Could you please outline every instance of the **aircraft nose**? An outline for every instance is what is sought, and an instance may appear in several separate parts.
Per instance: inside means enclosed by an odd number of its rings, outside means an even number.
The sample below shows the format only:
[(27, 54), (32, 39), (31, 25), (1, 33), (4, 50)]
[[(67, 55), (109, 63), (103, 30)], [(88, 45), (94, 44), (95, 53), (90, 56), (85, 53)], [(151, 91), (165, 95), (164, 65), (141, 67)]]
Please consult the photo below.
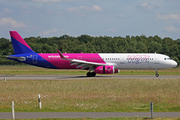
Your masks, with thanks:
[(171, 64), (174, 68), (175, 67), (177, 66), (177, 62), (173, 60)]

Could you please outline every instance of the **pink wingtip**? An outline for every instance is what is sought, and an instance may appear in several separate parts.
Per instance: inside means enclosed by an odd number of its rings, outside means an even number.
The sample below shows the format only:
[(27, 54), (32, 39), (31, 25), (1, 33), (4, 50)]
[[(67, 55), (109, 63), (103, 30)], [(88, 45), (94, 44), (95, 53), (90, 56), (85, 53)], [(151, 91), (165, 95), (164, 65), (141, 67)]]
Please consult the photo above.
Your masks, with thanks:
[(65, 58), (59, 50), (57, 49), (58, 52), (61, 58)]

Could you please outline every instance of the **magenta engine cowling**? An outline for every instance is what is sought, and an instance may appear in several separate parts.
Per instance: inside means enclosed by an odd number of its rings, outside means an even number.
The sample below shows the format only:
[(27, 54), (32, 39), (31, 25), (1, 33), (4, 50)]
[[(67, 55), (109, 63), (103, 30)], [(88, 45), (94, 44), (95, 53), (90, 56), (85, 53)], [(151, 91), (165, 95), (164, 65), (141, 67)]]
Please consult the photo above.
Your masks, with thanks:
[(121, 71), (119, 69), (115, 69), (115, 72), (113, 73), (119, 73)]
[(120, 71), (118, 69), (114, 69), (114, 66), (100, 66), (96, 68), (94, 72), (96, 73), (103, 74), (110, 74), (117, 73)]

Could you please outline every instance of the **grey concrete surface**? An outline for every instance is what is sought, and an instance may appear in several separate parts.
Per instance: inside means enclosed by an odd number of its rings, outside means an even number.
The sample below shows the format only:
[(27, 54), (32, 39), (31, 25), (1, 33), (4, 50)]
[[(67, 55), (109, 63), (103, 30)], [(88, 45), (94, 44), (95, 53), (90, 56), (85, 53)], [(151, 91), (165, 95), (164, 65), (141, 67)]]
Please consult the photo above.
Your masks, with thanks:
[[(16, 112), (15, 114), (15, 118), (22, 119), (28, 119), (45, 118), (88, 118), (86, 117), (93, 118), (102, 118), (119, 117), (151, 117), (150, 112)], [(166, 117), (175, 118), (180, 117), (180, 112), (154, 112), (154, 116), (155, 118), (157, 117), (162, 118)], [(0, 112), (0, 119), (12, 119), (12, 114), (9, 112)]]
[(8, 80), (73, 80), (90, 79), (99, 79), (106, 78), (111, 79), (115, 78), (122, 79), (180, 79), (180, 75), (173, 75), (175, 76), (167, 75), (162, 75), (158, 77), (156, 77), (152, 75), (98, 75), (95, 77), (87, 77), (84, 75), (85, 76), (79, 75), (0, 75), (0, 80), (4, 80), (5, 77), (7, 81)]

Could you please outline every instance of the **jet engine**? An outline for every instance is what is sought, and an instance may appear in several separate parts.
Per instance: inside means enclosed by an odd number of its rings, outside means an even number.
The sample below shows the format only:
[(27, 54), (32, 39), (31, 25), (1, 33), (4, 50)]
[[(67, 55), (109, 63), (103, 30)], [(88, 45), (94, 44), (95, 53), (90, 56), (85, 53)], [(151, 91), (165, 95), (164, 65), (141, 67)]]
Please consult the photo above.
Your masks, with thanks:
[(115, 72), (113, 73), (119, 73), (121, 71), (119, 69), (115, 69)]
[(114, 66), (101, 66), (97, 67), (94, 71), (95, 73), (102, 74), (108, 74), (119, 73), (119, 70), (118, 69), (114, 69)]

